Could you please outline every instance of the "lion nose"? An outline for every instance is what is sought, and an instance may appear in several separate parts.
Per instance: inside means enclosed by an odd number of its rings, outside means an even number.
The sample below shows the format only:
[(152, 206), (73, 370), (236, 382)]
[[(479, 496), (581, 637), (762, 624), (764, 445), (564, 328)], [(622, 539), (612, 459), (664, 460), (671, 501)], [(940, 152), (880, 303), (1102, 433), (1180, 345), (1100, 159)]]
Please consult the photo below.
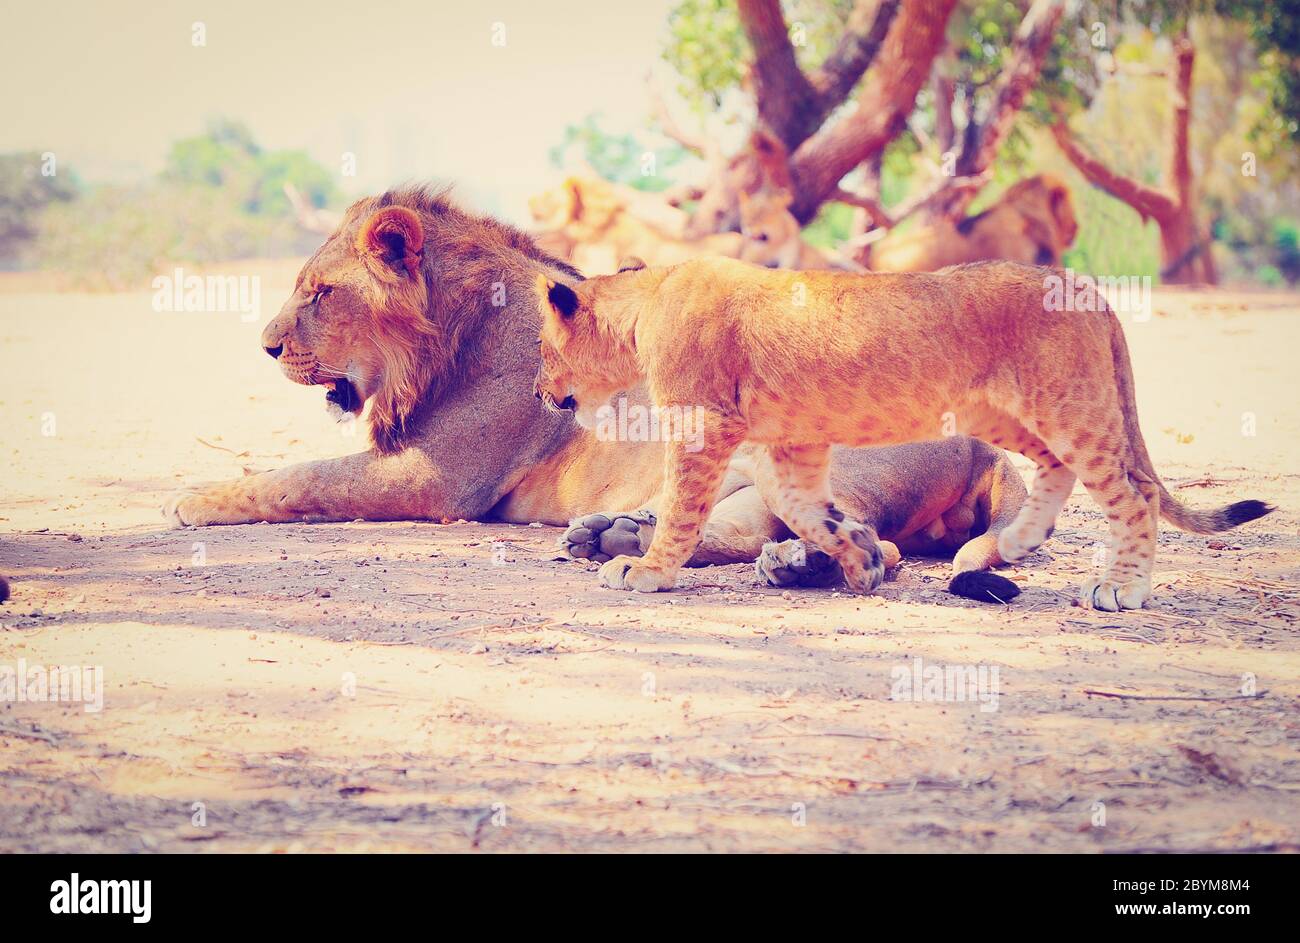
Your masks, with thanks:
[(278, 359), (283, 350), (283, 345), (279, 345), (272, 347), (264, 347), (265, 352), (274, 359)]

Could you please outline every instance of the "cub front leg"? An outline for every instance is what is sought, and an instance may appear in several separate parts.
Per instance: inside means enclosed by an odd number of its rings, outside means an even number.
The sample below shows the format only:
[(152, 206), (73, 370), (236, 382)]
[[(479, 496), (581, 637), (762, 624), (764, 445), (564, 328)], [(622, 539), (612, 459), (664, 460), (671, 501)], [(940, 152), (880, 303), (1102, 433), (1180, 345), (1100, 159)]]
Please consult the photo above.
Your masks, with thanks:
[(600, 570), (600, 584), (609, 588), (650, 592), (669, 589), (674, 585), (678, 571), (691, 556), (700, 540), (704, 525), (715, 502), (731, 456), (743, 438), (744, 431), (742, 423), (715, 413), (706, 413), (701, 436), (668, 443), (665, 452), (665, 487), (653, 540), (644, 557), (620, 555), (605, 563)]
[[(765, 500), (798, 536), (839, 563), (847, 586), (853, 592), (866, 594), (875, 590), (884, 578), (886, 559), (875, 529), (850, 518), (835, 506), (829, 484), (830, 446), (822, 444), (768, 446), (766, 460), (756, 463), (756, 483)], [(759, 574), (767, 578), (780, 567), (759, 566)]]

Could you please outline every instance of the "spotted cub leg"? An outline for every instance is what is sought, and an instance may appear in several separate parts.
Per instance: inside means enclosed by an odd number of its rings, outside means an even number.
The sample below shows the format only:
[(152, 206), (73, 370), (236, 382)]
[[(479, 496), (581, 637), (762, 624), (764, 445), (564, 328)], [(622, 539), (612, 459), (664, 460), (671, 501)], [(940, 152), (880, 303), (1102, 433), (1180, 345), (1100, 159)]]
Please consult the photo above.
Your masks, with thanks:
[[(1014, 558), (1007, 553), (1027, 552), (1045, 539), (1077, 476), (1108, 518), (1112, 549), (1109, 564), (1101, 577), (1087, 581), (1082, 586), (1080, 603), (1087, 607), (1110, 611), (1140, 608), (1150, 598), (1160, 497), (1155, 480), (1133, 467), (1123, 430), (1123, 420), (1116, 407), (1113, 414), (1103, 406), (1089, 427), (1070, 429), (1057, 419), (1057, 429), (1044, 436), (1044, 448), (1022, 450), (1040, 465), (1030, 497), (1012, 525), (999, 536), (999, 550), (1008, 561)], [(1040, 433), (1044, 422), (1037, 421)]]
[(1098, 454), (1084, 460), (1081, 477), (1086, 488), (1102, 509), (1109, 522), (1111, 541), (1108, 566), (1101, 577), (1086, 581), (1082, 586), (1080, 602), (1086, 607), (1113, 612), (1125, 609), (1139, 609), (1150, 598), (1152, 572), (1156, 548), (1159, 511), (1159, 491), (1155, 482), (1139, 470), (1125, 469), (1119, 456)]
[(744, 426), (740, 421), (707, 413), (699, 436), (668, 443), (665, 448), (665, 487), (653, 541), (643, 557), (619, 555), (602, 565), (599, 575), (600, 584), (609, 588), (648, 592), (671, 589), (679, 570), (692, 555), (700, 541), (704, 526), (714, 505), (731, 457), (744, 437)]
[(829, 484), (830, 447), (825, 445), (768, 446), (765, 456), (755, 462), (756, 486), (769, 506), (795, 534), (808, 543), (830, 555), (841, 565), (848, 588), (858, 593), (871, 593), (882, 582), (885, 570), (885, 561), (875, 530), (846, 516), (834, 505)]
[(1053, 531), (1057, 517), (1069, 498), (1076, 480), (1076, 474), (1044, 448), (1042, 452), (1029, 454), (1038, 464), (1030, 495), (1012, 522), (999, 534), (997, 543), (998, 553), (1008, 563), (1018, 562), (1045, 542)]

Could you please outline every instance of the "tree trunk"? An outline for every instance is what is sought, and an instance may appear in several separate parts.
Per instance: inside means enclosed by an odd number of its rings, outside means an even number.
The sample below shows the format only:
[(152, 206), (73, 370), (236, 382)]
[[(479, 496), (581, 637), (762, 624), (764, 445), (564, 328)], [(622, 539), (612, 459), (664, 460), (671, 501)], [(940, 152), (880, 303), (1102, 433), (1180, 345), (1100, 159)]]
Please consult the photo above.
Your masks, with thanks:
[(1217, 270), (1212, 255), (1212, 235), (1199, 226), (1189, 143), (1191, 114), (1192, 80), (1195, 52), (1189, 39), (1183, 35), (1175, 45), (1176, 67), (1173, 71), (1173, 111), (1166, 188), (1151, 187), (1112, 171), (1099, 160), (1086, 152), (1074, 138), (1060, 114), (1052, 127), (1053, 135), (1065, 155), (1089, 182), (1131, 206), (1144, 218), (1154, 219), (1160, 229), (1162, 261), (1161, 279), (1168, 284), (1217, 283)]
[(845, 34), (815, 73), (807, 77), (799, 67), (779, 0), (738, 0), (738, 11), (741, 24), (755, 55), (752, 72), (758, 118), (791, 151), (818, 130), (830, 112), (845, 100), (876, 55), (902, 0), (858, 0), (845, 23)]
[(946, 26), (957, 0), (904, 0), (886, 35), (882, 48), (870, 70), (856, 110), (830, 128), (823, 128), (803, 143), (792, 156), (791, 169), (795, 184), (795, 200), (790, 210), (801, 223), (811, 220), (821, 203), (836, 190), (840, 179), (865, 159), (880, 150), (904, 128), (918, 92), (929, 75), (934, 59), (942, 48)]

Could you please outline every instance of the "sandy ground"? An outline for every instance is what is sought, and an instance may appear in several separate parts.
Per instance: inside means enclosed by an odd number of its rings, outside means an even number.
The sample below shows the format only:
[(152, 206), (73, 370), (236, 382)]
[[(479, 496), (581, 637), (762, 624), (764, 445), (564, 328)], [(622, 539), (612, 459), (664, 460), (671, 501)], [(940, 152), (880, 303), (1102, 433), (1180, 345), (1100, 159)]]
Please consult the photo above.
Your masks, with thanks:
[[(170, 488), (361, 448), (326, 418), (322, 392), (289, 386), (257, 348), (259, 326), (229, 314), (155, 314), (148, 295), (38, 294), (20, 280), (0, 286), (7, 484), (0, 502), (0, 570), (13, 578), (14, 598), (0, 610), (0, 664), (99, 666), (105, 679), (102, 712), (80, 703), (0, 702), (0, 851), (638, 850), (1117, 851), (1136, 849), (1300, 849), (1299, 408), (1294, 356), (1300, 345), (1300, 296), (1160, 293), (1150, 322), (1129, 324), (1145, 430), (1155, 461), (1176, 494), (1203, 507), (1256, 496), (1280, 505), (1276, 515), (1219, 539), (1162, 533), (1154, 605), (1144, 612), (1110, 616), (1071, 607), (1074, 588), (1092, 568), (1102, 519), (1085, 495), (1075, 494), (1050, 544), (1013, 573), (1026, 591), (1005, 609), (947, 597), (943, 562), (909, 560), (875, 598), (763, 589), (744, 565), (689, 572), (680, 591), (646, 598), (597, 589), (585, 564), (555, 560), (553, 527), (358, 523), (165, 530), (157, 509)], [(973, 701), (921, 689), (922, 699), (891, 698), (918, 658), (920, 667), (983, 670)], [(275, 268), (263, 289), (263, 321), (284, 296)]]

